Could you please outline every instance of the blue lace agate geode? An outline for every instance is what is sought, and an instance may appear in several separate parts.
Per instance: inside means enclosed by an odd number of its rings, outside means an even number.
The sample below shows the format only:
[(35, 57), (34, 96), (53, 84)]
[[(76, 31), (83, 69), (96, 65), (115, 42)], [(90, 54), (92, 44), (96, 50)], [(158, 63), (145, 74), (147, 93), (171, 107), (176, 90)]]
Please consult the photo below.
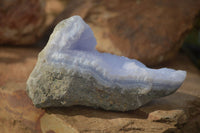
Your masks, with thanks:
[(186, 76), (186, 72), (184, 71), (165, 68), (159, 69), (152, 69), (148, 68), (137, 60), (127, 58), (106, 53), (99, 53), (95, 48), (96, 44), (96, 40), (90, 27), (78, 16), (74, 16), (62, 21), (56, 26), (45, 48), (39, 54), (37, 63), (27, 82), (27, 92), (36, 107), (41, 107), (82, 105), (109, 110), (124, 111), (137, 109), (137, 108), (153, 99), (169, 95), (176, 91), (180, 87)]

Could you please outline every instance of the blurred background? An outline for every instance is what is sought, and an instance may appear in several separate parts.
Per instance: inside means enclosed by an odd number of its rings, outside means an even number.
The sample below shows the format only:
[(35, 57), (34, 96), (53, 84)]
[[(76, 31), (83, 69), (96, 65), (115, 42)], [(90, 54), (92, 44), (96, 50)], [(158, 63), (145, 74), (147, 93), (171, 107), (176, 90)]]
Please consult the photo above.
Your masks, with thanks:
[[(42, 131), (46, 133), (61, 133), (69, 130), (71, 126), (78, 131), (89, 131), (93, 129), (96, 131), (111, 132), (114, 130), (123, 132), (135, 130), (143, 132), (174, 132), (172, 133), (188, 132), (199, 133), (200, 131), (200, 34), (200, 0), (101, 0), (0, 0), (0, 132), (7, 133), (15, 132), (24, 133), (28, 132), (33, 133)], [(152, 68), (168, 67), (187, 71), (187, 77), (183, 84), (176, 93), (165, 98), (156, 100), (134, 112), (118, 113), (120, 112), (106, 112), (86, 108), (54, 109), (50, 109), (44, 110), (35, 108), (26, 93), (26, 80), (36, 64), (38, 54), (45, 46), (56, 24), (62, 20), (70, 17), (74, 15), (80, 15), (92, 29), (97, 40), (97, 44), (96, 49), (101, 52), (105, 52), (136, 59), (148, 66)], [(109, 127), (104, 130), (102, 127)]]
[(52, 31), (56, 24), (62, 20), (74, 15), (79, 15), (89, 24), (93, 31), (97, 40), (97, 50), (131, 58), (135, 58), (149, 66), (156, 66), (171, 60), (180, 50), (190, 58), (196, 66), (200, 68), (200, 22), (200, 0), (194, 0), (171, 1), (149, 0), (151, 1), (143, 0), (75, 0), (0, 0), (0, 45), (12, 47), (31, 46), (38, 46), (42, 48), (45, 46)]

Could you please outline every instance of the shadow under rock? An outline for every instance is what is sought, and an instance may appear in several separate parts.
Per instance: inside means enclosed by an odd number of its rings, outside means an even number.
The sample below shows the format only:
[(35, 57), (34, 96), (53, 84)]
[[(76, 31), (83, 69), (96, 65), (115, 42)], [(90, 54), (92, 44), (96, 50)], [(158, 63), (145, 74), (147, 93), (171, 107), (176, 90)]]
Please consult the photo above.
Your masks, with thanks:
[(62, 107), (55, 107), (47, 108), (45, 109), (47, 113), (51, 114), (55, 114), (67, 116), (72, 116), (81, 115), (90, 118), (94, 117), (99, 118), (106, 119), (125, 118), (132, 118), (143, 119), (147, 119), (149, 114), (150, 113), (157, 110), (177, 110), (181, 109), (188, 110), (186, 109), (190, 107), (190, 102), (199, 99), (200, 102), (200, 98), (194, 96), (179, 92), (176, 92), (176, 93), (172, 95), (167, 97), (154, 100), (145, 105), (144, 105), (140, 108), (136, 110), (123, 112), (112, 111), (108, 111), (100, 109), (96, 109), (89, 107), (82, 106)]
[(177, 92), (173, 94), (172, 95), (157, 99), (153, 100), (150, 102), (144, 105), (139, 109), (141, 110), (145, 110), (149, 112), (153, 112), (157, 110), (163, 110), (167, 111), (172, 110), (180, 110), (178, 109), (184, 110), (190, 108), (191, 104), (191, 102), (196, 101), (200, 101), (200, 98), (199, 97), (188, 94), (181, 92)]
[(107, 119), (124, 118), (132, 118), (145, 119), (149, 116), (147, 114), (137, 109), (138, 110), (122, 112), (114, 111), (108, 111), (101, 109), (95, 109), (91, 107), (79, 106), (72, 106), (70, 107), (55, 107), (47, 108), (45, 109), (47, 113), (52, 114), (57, 114), (71, 116), (81, 115), (90, 118), (94, 118), (92, 117), (98, 118)]

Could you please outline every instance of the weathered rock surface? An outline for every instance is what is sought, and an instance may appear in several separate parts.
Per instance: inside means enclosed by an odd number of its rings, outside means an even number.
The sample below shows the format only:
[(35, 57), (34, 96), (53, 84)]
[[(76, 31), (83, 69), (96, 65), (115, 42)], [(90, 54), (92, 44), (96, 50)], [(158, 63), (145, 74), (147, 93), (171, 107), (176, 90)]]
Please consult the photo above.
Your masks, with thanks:
[(158, 69), (152, 69), (148, 68), (144, 65), (136, 60), (131, 59), (106, 53), (100, 53), (95, 50), (96, 42), (95, 38), (89, 26), (84, 22), (80, 16), (74, 16), (60, 22), (55, 28), (45, 48), (41, 52), (38, 57), (38, 61), (27, 82), (27, 92), (36, 107), (54, 107), (78, 105), (82, 105), (109, 110), (122, 111), (133, 110), (156, 98), (164, 97), (173, 93), (180, 87), (186, 76), (186, 72), (181, 70), (175, 70), (166, 68)]
[(83, 17), (86, 22), (90, 25), (97, 39), (97, 49), (102, 52), (106, 52), (122, 56), (122, 55), (131, 58), (137, 59), (147, 65), (153, 65), (161, 63), (166, 61), (172, 58), (177, 52), (182, 44), (185, 35), (193, 26), (196, 17), (200, 11), (200, 0), (177, 0), (171, 1), (165, 0), (159, 1), (161, 0), (122, 0), (112, 0), (108, 2), (107, 0), (80, 0), (78, 1), (72, 0), (69, 1), (65, 11), (58, 17), (55, 23), (58, 22), (75, 14)]
[(45, 28), (44, 26), (45, 14), (45, 5), (44, 0), (1, 0), (0, 3), (0, 44), (10, 44), (23, 45), (32, 44), (36, 42), (41, 36)]
[(43, 111), (45, 110), (38, 109), (33, 106), (32, 102), (27, 95), (25, 90), (26, 86), (26, 82), (25, 80), (27, 79), (30, 72), (33, 68), (33, 64), (35, 64), (36, 60), (37, 52), (38, 54), (38, 49), (24, 48), (20, 48), (14, 49), (12, 48), (0, 47), (0, 106), (1, 104), (0, 111), (0, 132), (3, 133), (39, 133), (41, 132), (40, 123), (40, 119), (45, 112)]
[(167, 122), (174, 122), (179, 123), (177, 122), (181, 120), (183, 123), (185, 120), (185, 122), (187, 121), (187, 117), (184, 111), (182, 110), (173, 110), (165, 111), (161, 110), (157, 110), (155, 111), (150, 113), (148, 117), (148, 121), (149, 120), (156, 122), (164, 122), (162, 123)]
[[(123, 112), (124, 113), (119, 112), (105, 111), (96, 109), (81, 107), (55, 108), (51, 108), (44, 110), (35, 108), (25, 92), (27, 78), (31, 72), (37, 60), (37, 55), (41, 49), (33, 47), (25, 48), (20, 47), (16, 49), (4, 47), (0, 47), (0, 120), (0, 132), (7, 133), (54, 133), (72, 132), (70, 131), (79, 132), (123, 132), (146, 133), (153, 132), (157, 133), (173, 131), (174, 133), (179, 132), (188, 133), (192, 131), (194, 133), (199, 133), (199, 128), (200, 116), (199, 112), (200, 106), (200, 88), (199, 90), (200, 73), (185, 56), (179, 55), (168, 64), (165, 66), (177, 69), (182, 69), (187, 70), (187, 78), (179, 90), (175, 93), (167, 97), (155, 100), (135, 111)], [(148, 119), (149, 114), (158, 110), (169, 113), (164, 118), (168, 117), (173, 119), (171, 112), (175, 112), (178, 110), (184, 110), (184, 111), (188, 117), (187, 121), (179, 122), (154, 122)], [(158, 113), (157, 116), (164, 116)]]

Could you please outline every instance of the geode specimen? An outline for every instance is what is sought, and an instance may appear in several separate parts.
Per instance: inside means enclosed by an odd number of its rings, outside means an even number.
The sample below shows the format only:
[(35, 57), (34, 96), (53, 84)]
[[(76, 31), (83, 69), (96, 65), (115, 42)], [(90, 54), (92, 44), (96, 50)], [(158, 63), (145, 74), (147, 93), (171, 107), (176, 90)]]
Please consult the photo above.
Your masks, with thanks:
[(169, 95), (176, 91), (180, 87), (186, 76), (186, 72), (184, 71), (164, 68), (160, 69), (151, 69), (136, 60), (105, 53), (100, 53), (95, 49), (96, 41), (90, 28), (79, 16), (75, 16), (62, 21), (56, 26), (45, 48), (40, 52), (37, 63), (27, 82), (27, 92), (36, 107), (41, 107), (82, 105), (109, 110), (124, 111), (137, 109), (137, 108), (153, 99)]

